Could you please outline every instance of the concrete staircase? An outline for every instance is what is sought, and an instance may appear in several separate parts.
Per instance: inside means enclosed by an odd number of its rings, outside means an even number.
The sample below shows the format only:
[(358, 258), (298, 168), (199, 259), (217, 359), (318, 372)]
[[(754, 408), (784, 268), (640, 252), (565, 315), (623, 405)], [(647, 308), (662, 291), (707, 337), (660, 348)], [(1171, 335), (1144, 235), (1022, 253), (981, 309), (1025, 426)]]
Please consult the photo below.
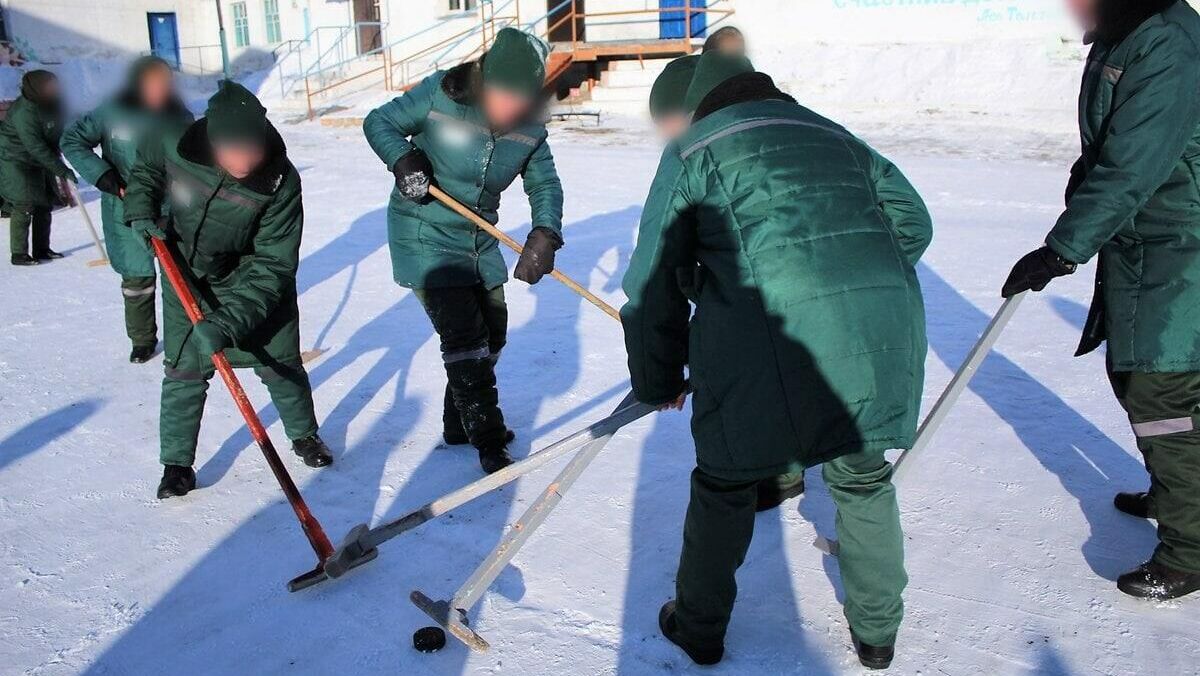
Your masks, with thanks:
[(671, 58), (655, 59), (612, 61), (601, 75), (600, 79), (585, 96), (590, 95), (590, 102), (588, 107), (605, 113), (638, 116), (647, 114), (649, 94), (654, 81)]

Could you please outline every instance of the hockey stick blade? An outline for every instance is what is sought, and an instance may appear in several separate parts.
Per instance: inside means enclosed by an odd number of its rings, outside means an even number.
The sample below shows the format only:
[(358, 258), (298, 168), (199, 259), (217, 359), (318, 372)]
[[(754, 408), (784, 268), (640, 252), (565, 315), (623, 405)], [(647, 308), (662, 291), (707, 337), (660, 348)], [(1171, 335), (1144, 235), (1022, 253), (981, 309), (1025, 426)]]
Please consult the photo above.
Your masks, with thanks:
[(303, 351), (301, 354), (301, 359), (302, 363), (306, 364), (318, 358), (324, 354), (326, 350), (323, 348), (312, 348), (314, 349)]
[[(332, 578), (328, 575), (323, 563), (310, 571), (290, 580), (287, 585), (288, 591), (294, 593), (319, 584)], [(376, 559), (379, 551), (373, 549), (361, 557), (352, 561), (342, 574)]]
[(110, 261), (106, 258), (101, 259), (97, 259), (90, 261), (86, 265), (89, 267), (98, 267), (110, 265)]
[(451, 609), (449, 601), (434, 601), (420, 591), (415, 589), (409, 597), (412, 602), (442, 627), (472, 650), (478, 652), (486, 652), (490, 647), (488, 643), (467, 625), (465, 612), (460, 609)]
[(819, 535), (814, 539), (813, 546), (829, 556), (837, 557), (839, 553), (839, 544), (837, 540), (832, 540)]
[(329, 578), (335, 579), (340, 577), (350, 570), (375, 559), (378, 555), (378, 549), (367, 542), (370, 530), (369, 526), (364, 523), (353, 527), (348, 533), (341, 544), (324, 563), (324, 571)]

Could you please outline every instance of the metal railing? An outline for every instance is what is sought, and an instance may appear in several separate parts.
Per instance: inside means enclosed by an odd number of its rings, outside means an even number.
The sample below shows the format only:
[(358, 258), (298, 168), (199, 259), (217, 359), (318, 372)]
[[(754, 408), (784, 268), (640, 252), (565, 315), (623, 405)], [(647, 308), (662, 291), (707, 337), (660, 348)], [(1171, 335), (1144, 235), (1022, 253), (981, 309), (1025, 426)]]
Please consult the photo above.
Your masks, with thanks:
[(297, 85), (308, 76), (315, 75), (327, 79), (344, 76), (346, 66), (360, 57), (379, 50), (373, 49), (363, 50), (363, 31), (377, 31), (381, 41), (386, 33), (387, 24), (382, 22), (357, 22), (348, 26), (323, 26), (312, 29), (304, 38), (287, 40), (275, 46), (272, 52), (275, 76), (279, 83), (281, 97), (286, 98), (297, 90)]
[(219, 44), (179, 46), (179, 61), (178, 68), (180, 72), (203, 77), (212, 74), (220, 74), (224, 71), (222, 67), (221, 48)]
[[(579, 32), (579, 25), (597, 27), (633, 24), (660, 24), (668, 14), (670, 21), (682, 20), (685, 35), (675, 40), (682, 51), (690, 52), (698, 32), (711, 29), (735, 13), (730, 0), (684, 0), (682, 6), (589, 12), (578, 7), (578, 0), (563, 0), (542, 15), (528, 22), (521, 22), (520, 0), (480, 0), (478, 7), (478, 23), (397, 57), (395, 52), (438, 29), (446, 29), (448, 21), (438, 22), (375, 49), (358, 51), (354, 56), (324, 64), (321, 56), (302, 75), (309, 119), (314, 118), (314, 99), (368, 78), (380, 79), (385, 89), (404, 91), (435, 71), (462, 63), (483, 55), (501, 28), (514, 26), (548, 41), (550, 36), (569, 24), (571, 35), (570, 41), (554, 40), (555, 53), (577, 52), (588, 47), (586, 37)], [(383, 63), (347, 75), (349, 65), (361, 63), (368, 57), (378, 57)], [(646, 45), (628, 45), (629, 52), (641, 59)], [(693, 18), (701, 15), (706, 17), (705, 26), (698, 30), (693, 27)], [(571, 62), (569, 58), (557, 64), (559, 73)], [(647, 37), (647, 44), (672, 40)], [(358, 35), (358, 29), (344, 28), (348, 32)], [(344, 41), (344, 33), (337, 42)]]

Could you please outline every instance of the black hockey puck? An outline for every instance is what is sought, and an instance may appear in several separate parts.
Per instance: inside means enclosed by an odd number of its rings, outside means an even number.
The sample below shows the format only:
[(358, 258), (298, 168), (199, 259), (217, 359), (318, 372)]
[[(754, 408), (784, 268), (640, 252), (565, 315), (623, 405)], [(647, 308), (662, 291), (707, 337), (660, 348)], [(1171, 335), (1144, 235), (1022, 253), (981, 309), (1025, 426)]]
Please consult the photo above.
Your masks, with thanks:
[(416, 650), (423, 653), (433, 653), (442, 649), (446, 643), (446, 638), (445, 633), (442, 628), (435, 626), (428, 626), (417, 630), (413, 635), (413, 645)]

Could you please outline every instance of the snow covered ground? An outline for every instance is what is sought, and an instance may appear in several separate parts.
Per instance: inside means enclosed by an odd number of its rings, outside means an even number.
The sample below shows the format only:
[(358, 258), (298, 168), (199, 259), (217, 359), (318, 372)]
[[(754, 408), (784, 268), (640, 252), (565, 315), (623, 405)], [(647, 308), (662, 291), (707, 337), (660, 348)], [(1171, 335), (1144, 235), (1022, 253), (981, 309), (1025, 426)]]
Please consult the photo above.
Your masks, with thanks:
[[(128, 365), (117, 279), (109, 270), (84, 265), (95, 256), (77, 211), (56, 214), (54, 243), (70, 257), (36, 269), (0, 268), (0, 636), (0, 672), (7, 674), (521, 674), (815, 674), (859, 672), (841, 612), (837, 565), (809, 545), (816, 532), (832, 535), (832, 503), (814, 470), (805, 497), (758, 519), (722, 666), (701, 671), (657, 634), (656, 610), (671, 594), (693, 454), (685, 414), (661, 414), (621, 432), (472, 613), (472, 624), (494, 648), (474, 655), (455, 642), (434, 656), (412, 650), (411, 631), (430, 623), (407, 600), (413, 588), (443, 599), (454, 591), (557, 470), (551, 467), (382, 546), (380, 559), (336, 582), (289, 595), (283, 583), (314, 565), (313, 556), (220, 382), (211, 389), (197, 469), (202, 489), (183, 499), (156, 501), (158, 364)], [(892, 674), (1197, 674), (1200, 626), (1194, 600), (1154, 605), (1122, 597), (1112, 580), (1150, 554), (1154, 529), (1111, 509), (1112, 493), (1147, 485), (1126, 422), (1107, 389), (1100, 355), (1070, 359), (1091, 287), (1090, 267), (1027, 301), (901, 492), (909, 565), (908, 612)], [(384, 210), (391, 180), (356, 130), (306, 125), (283, 127), (305, 185), (307, 226), (299, 281), (305, 346), (329, 350), (310, 366), (325, 438), (339, 455), (333, 468), (311, 471), (289, 454), (285, 460), (332, 539), (358, 522), (391, 519), (480, 476), (471, 450), (438, 448), (443, 377), (435, 339), (415, 297), (391, 283)], [(925, 404), (931, 404), (999, 304), (997, 290), (1012, 260), (1038, 243), (1059, 210), (1071, 139), (1043, 139), (1030, 159), (987, 134), (905, 142), (885, 125), (861, 128), (911, 176), (936, 215), (936, 236), (921, 268), (931, 336)], [(502, 398), (521, 456), (604, 416), (625, 392), (624, 348), (617, 323), (548, 279), (535, 288), (512, 282), (510, 344), (499, 367)], [(555, 132), (558, 163), (567, 189), (566, 240), (558, 265), (614, 304), (658, 151), (649, 139), (576, 130)], [(521, 240), (530, 223), (519, 187), (506, 195), (501, 224)], [(281, 447), (284, 433), (261, 385), (247, 372), (243, 380)]]

